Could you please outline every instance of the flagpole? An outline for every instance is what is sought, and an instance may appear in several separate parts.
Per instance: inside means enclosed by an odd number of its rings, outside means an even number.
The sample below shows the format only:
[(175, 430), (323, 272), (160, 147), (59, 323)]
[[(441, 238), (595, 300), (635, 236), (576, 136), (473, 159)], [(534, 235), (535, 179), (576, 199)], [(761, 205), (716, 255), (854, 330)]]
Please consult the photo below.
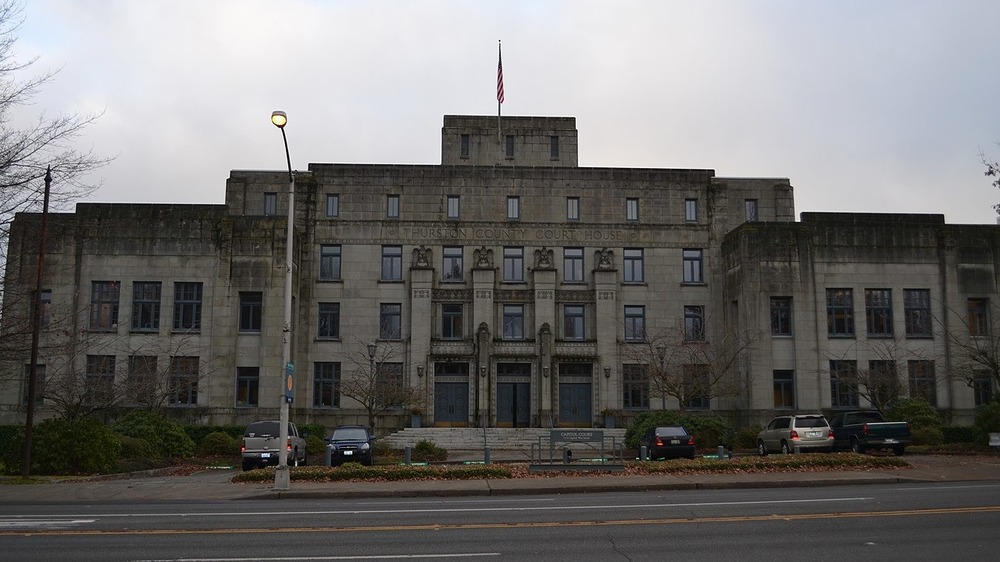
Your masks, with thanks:
[[(498, 57), (497, 80), (498, 123), (498, 137), (499, 153), (503, 154), (504, 147), (503, 147), (501, 123), (501, 107), (504, 100), (503, 72), (502, 69), (502, 57), (501, 40), (498, 40)], [(503, 160), (501, 156), (500, 161), (502, 164)]]

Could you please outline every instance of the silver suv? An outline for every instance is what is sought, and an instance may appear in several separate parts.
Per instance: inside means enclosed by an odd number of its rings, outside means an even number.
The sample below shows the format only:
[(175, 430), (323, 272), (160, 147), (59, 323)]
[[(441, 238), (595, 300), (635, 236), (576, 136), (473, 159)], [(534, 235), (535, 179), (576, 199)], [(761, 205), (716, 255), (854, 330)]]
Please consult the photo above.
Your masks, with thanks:
[(770, 452), (780, 452), (786, 454), (817, 451), (828, 452), (832, 450), (834, 442), (834, 436), (833, 431), (825, 417), (819, 414), (809, 414), (807, 415), (793, 415), (777, 417), (771, 420), (765, 429), (760, 432), (757, 437), (757, 448), (760, 455), (766, 455)]

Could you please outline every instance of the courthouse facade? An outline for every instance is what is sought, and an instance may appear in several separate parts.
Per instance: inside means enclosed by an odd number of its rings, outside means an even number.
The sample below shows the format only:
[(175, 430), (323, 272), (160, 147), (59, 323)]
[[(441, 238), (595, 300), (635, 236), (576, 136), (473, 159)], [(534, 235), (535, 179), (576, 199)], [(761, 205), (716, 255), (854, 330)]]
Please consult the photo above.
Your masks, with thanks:
[[(407, 424), (411, 407), (422, 409), (423, 423), (441, 426), (590, 427), (660, 407), (720, 413), (737, 425), (760, 421), (777, 412), (827, 411), (869, 405), (865, 390), (849, 373), (892, 370), (902, 396), (921, 395), (962, 421), (993, 396), (993, 379), (968, 365), (963, 342), (987, 340), (990, 311), (997, 298), (998, 227), (990, 225), (947, 225), (941, 215), (805, 214), (795, 221), (793, 190), (787, 178), (718, 178), (712, 170), (579, 167), (575, 118), (444, 116), (441, 165), (314, 164), (295, 174), (293, 315), (291, 334), (295, 387), (292, 419), (330, 425), (365, 421), (363, 404), (342, 392), (348, 381), (370, 376), (418, 391), (380, 417), (380, 431)], [(276, 415), (283, 390), (281, 357), (288, 172), (234, 170), (228, 180), (224, 205), (79, 204), (75, 212), (50, 215), (43, 281), (39, 411), (50, 416), (66, 401), (67, 373), (77, 373), (81, 403), (120, 393), (119, 405), (143, 401), (136, 380), (164, 373), (164, 404), (182, 418), (214, 423), (239, 423)], [(28, 354), (24, 326), (35, 284), (39, 214), (19, 214), (13, 224), (6, 274), (3, 331), (8, 343), (0, 385), (0, 422), (23, 421)], [(693, 349), (705, 358), (702, 365), (681, 364)]]

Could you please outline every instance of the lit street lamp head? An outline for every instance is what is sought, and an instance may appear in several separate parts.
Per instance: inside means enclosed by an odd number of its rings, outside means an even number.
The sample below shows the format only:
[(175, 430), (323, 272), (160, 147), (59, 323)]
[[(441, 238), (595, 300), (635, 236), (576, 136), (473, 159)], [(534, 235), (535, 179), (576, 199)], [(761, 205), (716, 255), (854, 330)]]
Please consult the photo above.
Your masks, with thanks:
[(285, 111), (274, 111), (271, 116), (271, 120), (274, 125), (280, 128), (283, 128), (287, 122), (287, 117)]

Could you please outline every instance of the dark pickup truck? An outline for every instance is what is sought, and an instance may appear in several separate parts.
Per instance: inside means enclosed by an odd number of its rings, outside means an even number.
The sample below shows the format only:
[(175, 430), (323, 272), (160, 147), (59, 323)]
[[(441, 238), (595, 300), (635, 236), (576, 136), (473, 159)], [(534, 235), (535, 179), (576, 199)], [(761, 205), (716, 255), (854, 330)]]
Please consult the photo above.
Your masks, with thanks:
[(850, 449), (857, 453), (863, 453), (869, 449), (890, 449), (897, 455), (903, 455), (905, 447), (911, 443), (910, 423), (906, 422), (886, 422), (880, 412), (874, 410), (846, 412), (840, 413), (831, 418), (830, 425), (834, 433), (834, 449)]

